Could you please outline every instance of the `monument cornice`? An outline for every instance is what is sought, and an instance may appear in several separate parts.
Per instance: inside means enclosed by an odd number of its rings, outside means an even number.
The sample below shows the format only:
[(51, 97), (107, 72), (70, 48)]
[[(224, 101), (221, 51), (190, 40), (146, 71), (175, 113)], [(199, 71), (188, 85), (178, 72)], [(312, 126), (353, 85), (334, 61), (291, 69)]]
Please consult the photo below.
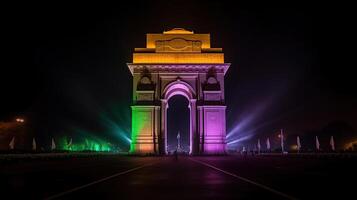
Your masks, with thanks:
[(230, 66), (230, 63), (225, 63), (211, 64), (213, 63), (205, 64), (169, 64), (171, 63), (163, 64), (156, 64), (134, 63), (127, 63), (129, 69), (132, 74), (136, 73), (140, 73), (144, 71), (144, 70), (148, 70), (152, 73), (178, 73), (176, 72), (185, 73), (207, 73), (210, 69), (214, 68), (215, 69), (217, 73), (223, 73), (225, 74)]

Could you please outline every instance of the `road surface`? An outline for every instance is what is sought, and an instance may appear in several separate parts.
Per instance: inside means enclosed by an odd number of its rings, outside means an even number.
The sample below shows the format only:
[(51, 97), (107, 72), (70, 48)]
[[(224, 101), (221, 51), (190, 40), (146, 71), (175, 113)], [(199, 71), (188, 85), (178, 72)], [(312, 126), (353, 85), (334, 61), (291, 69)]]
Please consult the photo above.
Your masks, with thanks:
[(73, 158), (10, 162), (1, 163), (1, 185), (6, 195), (14, 198), (31, 199), (262, 199), (329, 199), (334, 198), (339, 199), (351, 197), (355, 193), (356, 173), (357, 166), (354, 159), (328, 159), (306, 158), (270, 157), (242, 157), (238, 156), (206, 157), (193, 157), (179, 156), (178, 161), (173, 157), (140, 157), (118, 156), (105, 156), (103, 157)]

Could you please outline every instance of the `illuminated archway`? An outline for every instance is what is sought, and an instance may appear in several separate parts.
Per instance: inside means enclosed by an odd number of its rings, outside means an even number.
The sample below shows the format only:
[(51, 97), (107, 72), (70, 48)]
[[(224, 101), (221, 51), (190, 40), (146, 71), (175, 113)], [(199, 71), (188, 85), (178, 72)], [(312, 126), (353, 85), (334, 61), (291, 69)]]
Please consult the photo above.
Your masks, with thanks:
[(172, 96), (181, 95), (187, 98), (189, 102), (190, 122), (190, 154), (225, 154), (226, 136), (225, 111), (226, 109), (224, 98), (224, 76), (230, 65), (229, 63), (224, 63), (224, 55), (221, 48), (210, 48), (210, 34), (195, 34), (191, 31), (187, 31), (183, 29), (174, 29), (160, 34), (147, 34), (147, 43), (146, 48), (136, 48), (133, 57), (133, 62), (128, 64), (129, 69), (133, 76), (133, 97), (132, 116), (132, 128), (130, 153), (144, 154), (167, 154), (167, 115), (168, 101)]
[(187, 83), (179, 79), (169, 84), (168, 84), (164, 90), (163, 95), (163, 99), (161, 99), (162, 105), (161, 103), (162, 117), (162, 124), (161, 124), (164, 135), (164, 144), (165, 154), (167, 154), (168, 153), (167, 148), (168, 134), (167, 125), (167, 110), (169, 107), (168, 100), (169, 102), (170, 98), (176, 95), (181, 95), (185, 97), (188, 101), (190, 103), (188, 104), (190, 115), (190, 123), (189, 127), (190, 133), (189, 132), (190, 142), (190, 149), (189, 153), (192, 154), (194, 147), (194, 146), (197, 142), (195, 140), (194, 133), (196, 133), (196, 104), (195, 93), (191, 86)]

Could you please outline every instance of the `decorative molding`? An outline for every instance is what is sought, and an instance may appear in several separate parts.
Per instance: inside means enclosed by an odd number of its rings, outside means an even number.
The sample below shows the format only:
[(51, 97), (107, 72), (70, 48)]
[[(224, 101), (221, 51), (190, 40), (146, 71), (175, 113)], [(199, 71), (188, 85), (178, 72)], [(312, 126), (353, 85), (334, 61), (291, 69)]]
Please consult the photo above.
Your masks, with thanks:
[(155, 42), (156, 48), (156, 52), (201, 52), (201, 50), (202, 42), (198, 40), (189, 40), (184, 38), (176, 37), (178, 38), (174, 38), (166, 40), (158, 40)]
[(217, 74), (218, 73), (223, 73), (225, 74), (230, 66), (230, 63), (218, 64), (137, 64), (129, 63), (127, 64), (132, 74), (137, 73), (141, 73), (145, 71), (145, 70), (149, 70), (151, 74), (152, 73), (208, 73), (211, 68), (215, 68)]

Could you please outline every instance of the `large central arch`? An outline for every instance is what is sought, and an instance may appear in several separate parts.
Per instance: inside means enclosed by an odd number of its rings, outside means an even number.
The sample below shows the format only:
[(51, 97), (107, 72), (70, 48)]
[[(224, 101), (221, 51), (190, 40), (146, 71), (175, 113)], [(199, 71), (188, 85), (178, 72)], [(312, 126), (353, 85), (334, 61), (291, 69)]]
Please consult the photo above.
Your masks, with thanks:
[(168, 84), (164, 90), (163, 95), (163, 99), (161, 99), (162, 105), (161, 104), (162, 116), (162, 120), (161, 124), (162, 128), (162, 132), (164, 133), (164, 144), (165, 154), (167, 154), (168, 153), (167, 148), (168, 134), (167, 125), (167, 110), (169, 106), (168, 102), (170, 98), (176, 95), (181, 95), (185, 97), (188, 101), (189, 102), (188, 106), (190, 111), (190, 124), (189, 128), (190, 132), (190, 149), (189, 153), (192, 154), (194, 148), (195, 140), (194, 136), (196, 132), (196, 100), (195, 96), (196, 96), (195, 92), (191, 86), (187, 83), (179, 79), (169, 84)]
[(187, 98), (189, 102), (190, 122), (190, 154), (221, 154), (225, 153), (225, 139), (226, 135), (224, 89), (224, 76), (230, 65), (229, 63), (224, 63), (224, 55), (221, 48), (210, 48), (210, 34), (193, 34), (193, 32), (182, 29), (174, 29), (160, 34), (147, 34), (147, 43), (146, 48), (136, 48), (133, 57), (133, 62), (127, 64), (133, 76), (133, 96), (132, 115), (132, 130), (130, 152), (138, 154), (167, 154), (167, 118), (168, 100), (175, 95), (181, 95)]

